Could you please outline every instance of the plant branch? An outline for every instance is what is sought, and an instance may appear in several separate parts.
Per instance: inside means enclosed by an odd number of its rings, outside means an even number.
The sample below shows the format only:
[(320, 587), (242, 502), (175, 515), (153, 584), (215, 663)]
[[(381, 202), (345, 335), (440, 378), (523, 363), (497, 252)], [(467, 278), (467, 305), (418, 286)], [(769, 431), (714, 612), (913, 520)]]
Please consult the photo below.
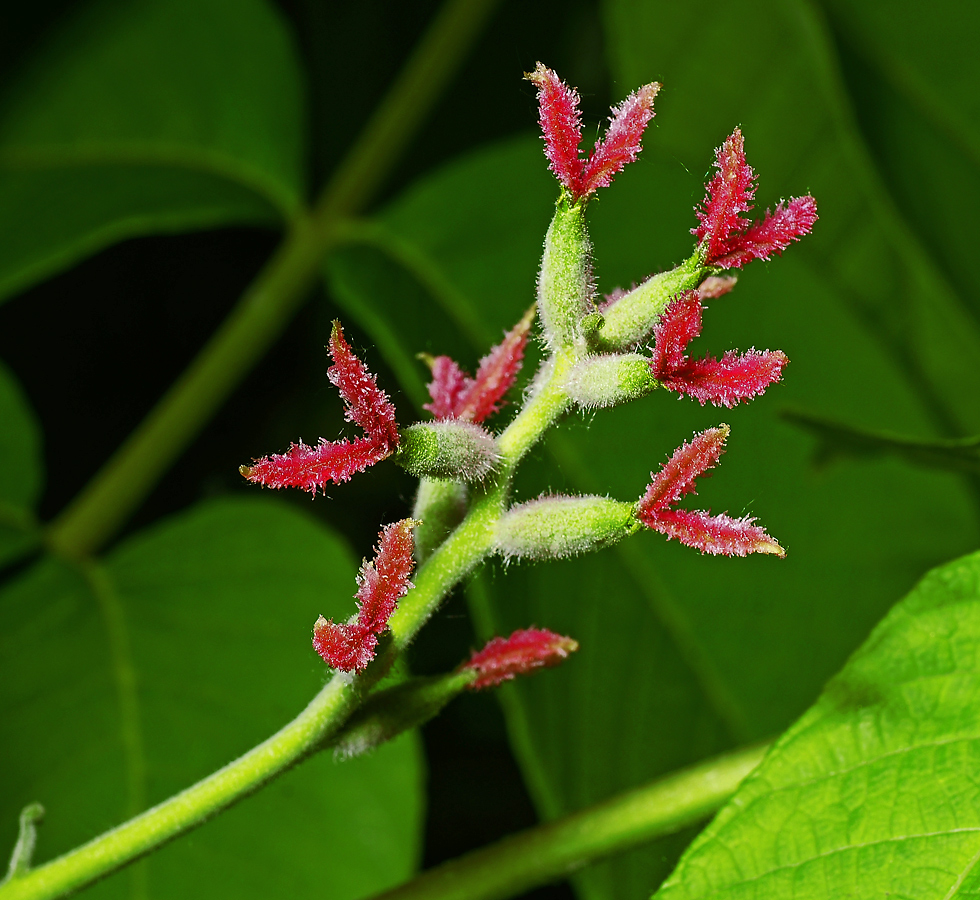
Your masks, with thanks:
[(374, 900), (501, 900), (562, 878), (583, 867), (693, 825), (713, 814), (735, 791), (739, 784), (759, 764), (768, 746), (754, 746), (720, 757), (714, 758), (555, 821), (524, 831), (434, 868), (399, 887), (378, 896)]
[(312, 214), (302, 214), (293, 221), (282, 244), (243, 295), (229, 316), (158, 404), (47, 530), (47, 541), (57, 552), (74, 557), (89, 555), (104, 545), (118, 530), (288, 324), (317, 279), (322, 258), (339, 240), (338, 223), (360, 211), (373, 195), (463, 59), (498, 0), (447, 0), (378, 108), (316, 202)]
[(565, 410), (569, 402), (562, 386), (566, 372), (574, 361), (572, 353), (559, 352), (544, 364), (535, 387), (524, 406), (499, 439), (501, 458), (495, 474), (475, 499), (465, 519), (419, 569), (413, 589), (403, 599), (389, 622), (393, 639), (361, 676), (336, 675), (298, 717), (257, 747), (200, 782), (94, 840), (30, 872), (11, 886), (0, 888), (0, 900), (52, 898), (90, 884), (187, 831), (256, 790), (320, 747), (327, 745), (401, 650), (410, 642), (453, 587), (490, 553), (494, 545), (496, 523), (502, 514), (516, 464)]

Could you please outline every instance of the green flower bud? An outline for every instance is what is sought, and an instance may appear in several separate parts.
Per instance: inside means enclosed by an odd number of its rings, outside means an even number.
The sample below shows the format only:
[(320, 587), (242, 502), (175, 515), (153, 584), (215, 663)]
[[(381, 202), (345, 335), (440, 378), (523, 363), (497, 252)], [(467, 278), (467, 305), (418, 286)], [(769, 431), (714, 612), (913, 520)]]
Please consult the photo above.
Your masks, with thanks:
[(496, 546), (499, 553), (507, 559), (528, 559), (539, 560), (564, 558), (608, 546), (635, 532), (641, 527), (634, 516), (634, 505), (594, 495), (564, 496), (547, 496), (512, 507), (499, 521), (496, 534)]
[(658, 384), (651, 371), (649, 359), (639, 354), (612, 354), (591, 356), (578, 363), (568, 374), (565, 389), (571, 399), (579, 406), (588, 409), (613, 406), (639, 398), (654, 389)]
[(698, 287), (706, 272), (699, 256), (696, 254), (675, 268), (652, 276), (635, 288), (602, 309), (604, 321), (589, 340), (593, 349), (605, 351), (623, 351), (636, 347), (651, 335), (658, 320), (672, 299), (682, 292)]
[(402, 431), (400, 445), (394, 457), (395, 461), (412, 474), (420, 477), (444, 479), (460, 482), (469, 482), (483, 479), (497, 462), (498, 456), (493, 436), (478, 425), (460, 420), (446, 420), (413, 425)]
[(592, 250), (585, 223), (585, 202), (571, 204), (564, 193), (558, 202), (555, 215), (547, 231), (538, 282), (538, 301), (541, 323), (549, 345), (554, 348), (572, 346), (579, 335), (583, 317), (589, 312), (595, 289), (592, 271)]

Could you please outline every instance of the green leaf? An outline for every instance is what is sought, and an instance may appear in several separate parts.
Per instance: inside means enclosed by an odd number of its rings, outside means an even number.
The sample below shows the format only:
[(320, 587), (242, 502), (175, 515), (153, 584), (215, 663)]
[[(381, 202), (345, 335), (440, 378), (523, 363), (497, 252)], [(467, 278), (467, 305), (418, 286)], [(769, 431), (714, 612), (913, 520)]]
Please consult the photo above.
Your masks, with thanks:
[[(511, 689), (507, 716), (524, 771), (541, 812), (550, 817), (579, 808), (730, 744), (768, 737), (798, 716), (885, 610), (929, 566), (977, 544), (975, 514), (957, 479), (946, 473), (914, 471), (893, 460), (813, 471), (810, 439), (783, 423), (777, 412), (786, 404), (821, 410), (873, 427), (929, 434), (932, 428), (918, 388), (891, 354), (886, 338), (818, 273), (824, 258), (806, 242), (771, 263), (747, 268), (735, 292), (710, 304), (697, 353), (754, 346), (785, 349), (791, 360), (783, 382), (751, 405), (716, 411), (659, 391), (639, 402), (583, 418), (576, 416), (521, 468), (514, 499), (527, 499), (544, 490), (597, 492), (630, 501), (641, 494), (652, 470), (694, 432), (726, 420), (733, 426), (728, 452), (695, 503), (699, 507), (754, 514), (789, 551), (788, 559), (711, 559), (647, 533), (596, 556), (538, 567), (510, 567), (488, 581), (485, 599), (473, 599), (483, 632), (504, 632), (533, 624), (573, 635), (583, 648), (569, 664)], [(535, 137), (494, 147), (434, 174), (399, 198), (384, 214), (383, 223), (496, 330), (517, 320), (532, 295), (542, 236), (557, 193)], [(691, 250), (692, 207), (702, 198), (702, 180), (657, 146), (658, 131), (641, 158), (596, 200), (589, 219), (602, 292), (678, 262)], [(656, 853), (639, 853), (581, 873), (576, 882), (589, 898), (640, 895), (667, 873), (674, 850), (662, 844)], [(349, 259), (346, 274), (347, 303), (383, 312), (386, 329), (406, 343), (423, 327), (409, 319), (385, 283)], [(461, 319), (454, 305), (432, 299), (422, 325), (439, 329)], [(770, 173), (760, 162), (763, 182), (788, 193), (804, 193), (807, 175)], [(708, 169), (714, 140), (701, 146), (701, 171)], [(460, 361), (469, 366), (487, 348), (474, 346)], [(836, 227), (833, 203), (817, 227)]]
[(877, 456), (890, 454), (916, 465), (958, 472), (980, 474), (980, 436), (962, 438), (926, 440), (860, 428), (798, 410), (784, 410), (782, 414), (784, 419), (815, 435), (818, 440), (814, 461), (820, 466), (838, 458)]
[(975, 319), (980, 319), (980, 291), (972, 267), (974, 249), (972, 212), (980, 201), (980, 106), (974, 86), (980, 78), (980, 61), (973, 49), (980, 20), (977, 8), (945, 0), (930, 6), (906, 0), (853, 3), (824, 0), (842, 55), (843, 73), (854, 102), (858, 122), (882, 178), (920, 243), (940, 262)]
[(0, 564), (10, 561), (35, 544), (37, 537), (34, 509), (42, 488), (43, 470), (40, 429), (28, 402), (14, 376), (4, 365), (0, 362)]
[(910, 897), (943, 899), (976, 895), (980, 839), (980, 789), (974, 776), (980, 751), (980, 671), (976, 649), (980, 636), (980, 554), (974, 554), (933, 571), (885, 618), (816, 702), (782, 738), (683, 857), (678, 868), (656, 896), (668, 900), (687, 898), (771, 898)]
[(262, 0), (97, 0), (84, 6), (50, 38), (0, 100), (0, 228), (6, 236), (0, 251), (0, 298), (6, 297), (112, 243), (132, 236), (238, 224), (277, 225), (292, 218), (302, 205), (304, 119), (301, 75), (291, 39), (279, 14)]
[[(56, 559), (45, 559), (0, 593), (0, 667), (7, 674), (0, 685), (0, 743), (4, 752), (0, 846), (12, 845), (19, 807), (39, 800), (48, 811), (38, 841), (38, 862), (51, 858), (199, 779), (258, 743), (298, 713), (324, 682), (328, 673), (309, 643), (317, 614), (345, 618), (354, 610), (355, 562), (343, 541), (307, 517), (266, 498), (207, 503), (136, 536), (115, 550), (101, 567), (78, 569)], [(417, 739), (410, 734), (368, 756), (339, 764), (327, 752), (314, 757), (202, 827), (89, 891), (94, 898), (134, 893), (163, 897), (366, 896), (407, 877), (417, 862), (421, 822), (421, 761)]]

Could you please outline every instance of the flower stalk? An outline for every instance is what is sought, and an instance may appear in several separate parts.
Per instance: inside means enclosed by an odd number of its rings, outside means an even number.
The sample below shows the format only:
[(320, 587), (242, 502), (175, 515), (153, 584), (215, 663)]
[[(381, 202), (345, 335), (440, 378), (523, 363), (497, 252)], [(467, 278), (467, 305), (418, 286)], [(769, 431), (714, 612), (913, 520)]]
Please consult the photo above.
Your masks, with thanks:
[[(399, 429), (393, 404), (335, 323), (330, 342), (330, 379), (344, 399), (346, 419), (361, 430), (359, 437), (293, 446), (241, 468), (246, 479), (272, 488), (297, 487), (314, 493), (391, 458), (422, 479), (416, 517), (384, 528), (375, 559), (361, 566), (356, 615), (341, 624), (321, 618), (314, 624), (314, 647), (336, 673), (301, 714), (269, 739), (204, 780), (84, 846), (0, 886), (0, 898), (57, 896), (87, 884), (159, 846), (254, 791), (314, 751), (340, 741), (341, 754), (357, 753), (425, 720), (462, 689), (486, 687), (562, 660), (579, 647), (574, 639), (533, 627), (493, 640), (450, 677), (370, 693), (452, 589), (493, 553), (510, 560), (552, 559), (603, 548), (646, 527), (707, 553), (784, 555), (784, 549), (751, 519), (680, 509), (677, 504), (722, 454), (729, 426), (708, 429), (677, 449), (635, 504), (597, 496), (553, 497), (512, 504), (513, 477), (522, 459), (571, 408), (598, 408), (639, 399), (659, 385), (723, 407), (758, 396), (779, 379), (787, 359), (776, 350), (689, 360), (685, 348), (701, 331), (703, 302), (726, 294), (736, 283), (719, 272), (777, 253), (811, 229), (817, 215), (812, 197), (796, 198), (753, 224), (742, 217), (754, 195), (754, 173), (746, 164), (739, 130), (717, 152), (718, 171), (697, 214), (697, 247), (687, 262), (597, 306), (586, 214), (589, 198), (638, 154), (659, 85), (645, 85), (613, 109), (607, 134), (586, 158), (579, 155), (582, 128), (577, 93), (541, 64), (527, 77), (537, 86), (546, 156), (562, 187), (548, 231), (537, 285), (537, 313), (547, 354), (513, 420), (497, 434), (484, 422), (500, 409), (520, 369), (534, 314), (528, 313), (481, 362), (473, 378), (448, 356), (431, 358), (430, 411), (436, 419)], [(720, 797), (703, 786), (652, 828), (630, 828), (631, 799), (601, 808), (593, 824), (615, 811), (590, 844), (593, 854), (684, 825), (714, 808)], [(550, 872), (583, 858), (574, 825), (559, 834)], [(733, 777), (758, 758), (750, 753), (725, 769)], [(639, 352), (652, 337), (651, 356)]]

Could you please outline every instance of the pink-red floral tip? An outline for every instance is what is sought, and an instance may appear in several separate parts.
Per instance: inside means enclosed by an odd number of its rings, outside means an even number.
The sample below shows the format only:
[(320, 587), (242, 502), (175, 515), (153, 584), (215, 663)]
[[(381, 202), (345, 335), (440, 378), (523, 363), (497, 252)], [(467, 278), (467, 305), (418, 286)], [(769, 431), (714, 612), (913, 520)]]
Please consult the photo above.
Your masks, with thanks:
[(695, 480), (715, 466), (724, 450), (724, 445), (730, 430), (728, 425), (721, 425), (696, 435), (691, 442), (682, 444), (657, 474), (652, 474), (652, 481), (636, 508), (637, 518), (649, 528), (707, 554), (733, 556), (745, 556), (751, 553), (761, 553), (785, 556), (784, 549), (749, 517), (737, 519), (724, 514), (712, 516), (708, 511), (672, 508), (686, 493), (695, 493)]
[(614, 176), (637, 157), (642, 147), (641, 141), (644, 130), (654, 115), (653, 104), (660, 87), (658, 83), (645, 84), (613, 109), (604, 139), (597, 143), (587, 159), (582, 158), (579, 151), (582, 137), (582, 122), (579, 108), (580, 98), (577, 92), (560, 80), (556, 73), (539, 62), (533, 72), (524, 76), (538, 88), (539, 118), (550, 169), (569, 193), (573, 203), (610, 184)]
[(313, 646), (326, 663), (336, 670), (347, 672), (358, 672), (364, 669), (374, 657), (379, 635), (385, 630), (398, 602), (412, 587), (410, 577), (414, 563), (414, 549), (413, 528), (421, 523), (411, 519), (405, 519), (385, 527), (382, 531), (374, 560), (363, 562), (357, 580), (358, 614), (347, 623), (335, 623), (320, 616), (314, 625)]
[(695, 398), (703, 405), (707, 402), (729, 408), (744, 400), (760, 395), (772, 384), (779, 380), (788, 359), (781, 351), (758, 351), (753, 348), (742, 354), (729, 350), (720, 360), (710, 357), (690, 360), (685, 353), (687, 346), (702, 331), (702, 316), (701, 293), (699, 289), (683, 293), (671, 302), (655, 327), (651, 369), (654, 376), (666, 388)]
[(754, 259), (767, 259), (782, 252), (791, 242), (810, 232), (818, 217), (815, 198), (808, 195), (790, 200), (788, 204), (780, 203), (760, 221), (753, 223), (741, 214), (752, 209), (756, 186), (754, 172), (745, 160), (743, 136), (737, 127), (732, 134), (716, 152), (715, 167), (719, 170), (709, 183), (704, 201), (696, 212), (700, 225), (691, 231), (698, 237), (705, 264), (724, 269), (739, 268)]
[(315, 494), (318, 489), (324, 490), (328, 483), (342, 483), (392, 454), (398, 448), (399, 438), (394, 407), (386, 393), (378, 388), (376, 380), (346, 342), (340, 323), (334, 321), (329, 343), (329, 350), (333, 363), (327, 372), (328, 378), (337, 388), (345, 404), (345, 417), (363, 430), (366, 436), (354, 440), (328, 441), (321, 438), (316, 445), (295, 442), (284, 454), (275, 454), (253, 461), (252, 465), (240, 467), (240, 473), (248, 480), (272, 488), (296, 487)]
[(475, 377), (471, 377), (447, 355), (428, 359), (434, 380), (427, 385), (432, 402), (423, 406), (439, 420), (460, 419), (478, 424), (500, 410), (502, 399), (513, 384), (521, 368), (529, 333), (536, 312), (533, 306), (517, 324), (481, 361)]
[(527, 674), (539, 668), (558, 665), (580, 646), (574, 639), (543, 629), (532, 628), (516, 631), (508, 638), (495, 637), (480, 651), (474, 652), (470, 660), (462, 666), (462, 670), (471, 670), (477, 673), (476, 679), (468, 685), (470, 689), (481, 689), (495, 686), (518, 675)]

